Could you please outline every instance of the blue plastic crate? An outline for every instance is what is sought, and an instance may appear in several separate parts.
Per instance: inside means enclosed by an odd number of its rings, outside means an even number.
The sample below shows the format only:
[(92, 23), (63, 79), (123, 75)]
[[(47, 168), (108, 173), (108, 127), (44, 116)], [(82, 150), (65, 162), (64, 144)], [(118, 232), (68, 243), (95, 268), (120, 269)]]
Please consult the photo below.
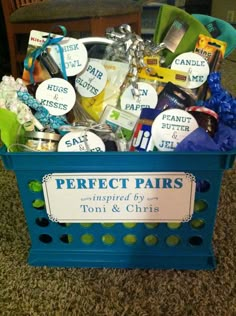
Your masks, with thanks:
[[(70, 153), (8, 153), (2, 148), (0, 154), (7, 169), (14, 170), (16, 177), (31, 239), (31, 247), (28, 261), (30, 265), (39, 266), (78, 267), (134, 268), (183, 269), (213, 269), (216, 265), (212, 241), (223, 172), (233, 166), (236, 152), (218, 153), (204, 153), (142, 152)], [(195, 204), (193, 218), (188, 222), (183, 222), (179, 224), (157, 223), (83, 223), (61, 224), (51, 221), (48, 217), (44, 205), (44, 195), (40, 187), (43, 177), (50, 173), (69, 173), (113, 172), (186, 172), (191, 173), (197, 178), (197, 188), (195, 196)], [(30, 188), (31, 181), (38, 181), (39, 189), (34, 192)]]

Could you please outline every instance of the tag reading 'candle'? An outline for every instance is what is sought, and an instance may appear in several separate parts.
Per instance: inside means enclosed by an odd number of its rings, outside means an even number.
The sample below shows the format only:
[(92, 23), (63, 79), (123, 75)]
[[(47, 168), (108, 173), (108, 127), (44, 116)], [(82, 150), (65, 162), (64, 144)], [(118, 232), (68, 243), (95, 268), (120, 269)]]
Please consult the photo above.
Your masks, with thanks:
[(198, 128), (198, 124), (194, 117), (184, 110), (178, 109), (170, 109), (164, 111), (157, 116), (152, 125), (152, 137), (155, 144), (158, 150), (163, 151), (173, 151), (176, 147), (183, 139), (197, 128)]
[(36, 98), (42, 106), (46, 108), (50, 114), (58, 116), (63, 115), (69, 112), (73, 107), (75, 103), (76, 97), (75, 91), (71, 84), (67, 81), (63, 79), (59, 78), (54, 78), (43, 81), (39, 86), (36, 91)]
[(127, 87), (121, 97), (121, 109), (125, 111), (129, 112), (137, 116), (139, 116), (143, 108), (155, 108), (157, 104), (158, 98), (156, 90), (149, 84), (147, 83), (139, 82), (137, 83), (138, 87), (138, 95), (136, 96), (133, 92), (133, 86), (131, 85)]
[(186, 87), (190, 89), (194, 89), (199, 87), (204, 84), (205, 80), (206, 81), (209, 74), (209, 66), (207, 62), (203, 57), (196, 53), (188, 52), (180, 55), (175, 58), (171, 65), (171, 69), (183, 71), (187, 72), (189, 75), (189, 79)]
[(98, 62), (94, 61), (89, 61), (89, 62), (85, 71), (81, 74), (76, 77), (75, 84), (76, 89), (82, 97), (93, 97), (97, 95), (102, 92), (103, 88), (104, 89), (107, 82), (107, 74), (106, 70), (102, 64)]

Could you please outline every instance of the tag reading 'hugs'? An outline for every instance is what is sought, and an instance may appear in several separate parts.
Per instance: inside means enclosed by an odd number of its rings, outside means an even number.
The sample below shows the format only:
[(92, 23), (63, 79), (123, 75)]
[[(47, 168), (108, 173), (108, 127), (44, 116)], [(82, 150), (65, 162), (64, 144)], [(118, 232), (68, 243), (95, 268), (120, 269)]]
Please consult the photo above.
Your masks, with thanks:
[(69, 112), (73, 107), (75, 103), (76, 97), (75, 91), (71, 84), (67, 81), (63, 79), (59, 78), (52, 78), (47, 80), (46, 80), (40, 84), (36, 91), (36, 98), (40, 103), (44, 107), (48, 110), (51, 115), (61, 116)]

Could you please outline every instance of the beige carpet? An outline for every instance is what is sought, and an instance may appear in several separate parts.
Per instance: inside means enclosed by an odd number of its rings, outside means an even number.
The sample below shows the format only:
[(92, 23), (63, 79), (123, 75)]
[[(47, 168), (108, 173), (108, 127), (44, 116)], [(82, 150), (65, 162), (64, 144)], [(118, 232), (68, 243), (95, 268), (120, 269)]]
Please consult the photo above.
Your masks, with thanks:
[[(59, 269), (30, 267), (27, 263), (28, 250), (30, 244), (26, 225), (14, 175), (11, 171), (6, 171), (0, 163), (0, 210), (1, 214), (0, 227), (0, 315), (19, 316), (68, 316), (72, 315), (79, 316), (213, 316), (236, 316), (236, 193), (236, 171), (230, 170), (225, 172), (223, 180), (214, 237), (214, 245), (218, 263), (216, 271), (176, 271), (108, 269)], [(222, 69), (223, 81), (229, 91), (236, 96), (236, 64), (230, 61), (225, 61)]]

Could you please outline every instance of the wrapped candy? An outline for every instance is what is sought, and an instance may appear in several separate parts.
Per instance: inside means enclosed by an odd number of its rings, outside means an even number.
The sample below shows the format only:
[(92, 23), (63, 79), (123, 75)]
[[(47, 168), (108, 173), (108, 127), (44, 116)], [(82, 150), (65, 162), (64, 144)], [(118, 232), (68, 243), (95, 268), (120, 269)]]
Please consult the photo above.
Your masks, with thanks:
[(49, 125), (51, 128), (56, 129), (62, 125), (64, 125), (68, 122), (65, 116), (54, 116), (49, 113), (47, 109), (40, 104), (37, 100), (26, 91), (20, 91), (20, 89), (17, 93), (18, 98), (28, 106), (36, 111), (35, 116), (35, 117), (41, 124), (45, 126)]
[(17, 115), (17, 119), (20, 124), (22, 125), (28, 122), (33, 121), (34, 121), (34, 117), (29, 107), (19, 100), (17, 95), (17, 91), (25, 92), (28, 90), (27, 89), (23, 83), (23, 81), (19, 78), (15, 80), (12, 76), (4, 76), (1, 83), (0, 84), (0, 108), (9, 110)]

